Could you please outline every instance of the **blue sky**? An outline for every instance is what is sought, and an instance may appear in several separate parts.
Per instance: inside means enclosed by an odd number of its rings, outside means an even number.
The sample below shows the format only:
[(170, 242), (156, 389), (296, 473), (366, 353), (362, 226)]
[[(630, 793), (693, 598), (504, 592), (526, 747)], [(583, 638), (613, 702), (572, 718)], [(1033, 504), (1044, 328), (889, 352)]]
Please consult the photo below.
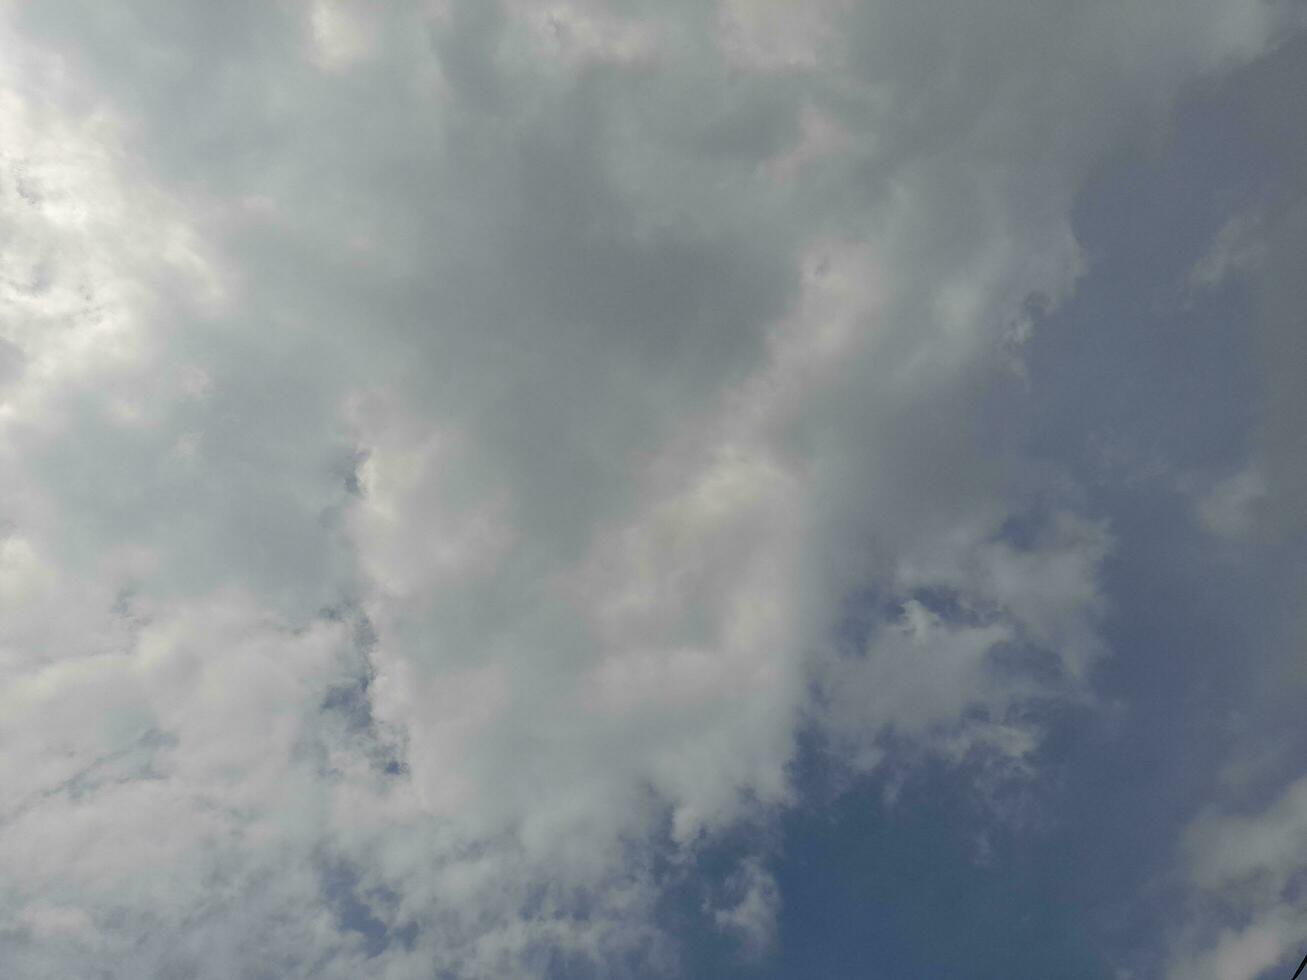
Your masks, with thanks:
[[(1194, 468), (1217, 474), (1237, 469), (1256, 451), (1260, 379), (1252, 325), (1259, 315), (1255, 287), (1245, 279), (1228, 280), (1196, 300), (1186, 289), (1188, 275), (1233, 213), (1283, 191), (1287, 160), (1267, 150), (1268, 137), (1240, 103), (1261, 79), (1252, 71), (1186, 95), (1161, 146), (1125, 149), (1096, 175), (1076, 204), (1077, 238), (1090, 256), (1090, 270), (1064, 306), (1042, 318), (1030, 343), (1030, 388), (996, 410), (1026, 446), (1077, 477), (1093, 510), (1110, 518), (1119, 542), (1103, 578), (1111, 611), (1103, 631), (1114, 656), (1101, 663), (1094, 684), (1105, 705), (1054, 712), (1038, 759), (1039, 777), (1010, 791), (1034, 812), (1016, 823), (996, 820), (976, 796), (970, 767), (923, 766), (892, 805), (885, 806), (884, 779), (831, 791), (829, 757), (800, 755), (799, 770), (812, 785), (780, 831), (778, 878), (784, 896), (776, 956), (740, 975), (775, 977), (1057, 976), (1095, 978), (1161, 975), (1184, 895), (1175, 873), (1187, 825), (1198, 811), (1229, 792), (1217, 782), (1221, 766), (1242, 740), (1274, 746), (1277, 757), (1248, 789), (1254, 808), (1295, 773), (1304, 732), (1291, 691), (1268, 697), (1261, 674), (1290, 647), (1304, 571), (1301, 535), (1258, 542), (1233, 553), (1201, 526), (1174, 470)], [(729, 950), (709, 942), (690, 972), (704, 976), (735, 972)], [(1257, 69), (1293, 77), (1303, 46), (1296, 41)], [(1275, 977), (1296, 967), (1298, 955), (1288, 951), (1272, 970), (1247, 975)], [(1133, 458), (1103, 459), (1104, 439), (1118, 439)]]
[(1301, 4), (1247, 0), (1160, 5), (738, 0), (646, 6), (604, 0), (98, 4), (0, 3), (0, 741), (0, 972), (9, 977), (635, 977), (1279, 980), (1307, 952), (1307, 659), (1307, 328), (1305, 324), (1307, 43)]

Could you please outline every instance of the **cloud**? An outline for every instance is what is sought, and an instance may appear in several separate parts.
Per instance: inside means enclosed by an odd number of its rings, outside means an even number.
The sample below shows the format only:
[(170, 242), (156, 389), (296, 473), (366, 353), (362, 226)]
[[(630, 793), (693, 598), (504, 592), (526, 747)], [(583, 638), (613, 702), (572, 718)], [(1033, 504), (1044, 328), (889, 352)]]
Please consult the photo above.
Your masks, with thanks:
[(1271, 173), (1252, 208), (1242, 209), (1220, 230), (1194, 276), (1212, 289), (1236, 273), (1249, 294), (1255, 315), (1251, 319), (1257, 401), (1249, 458), (1240, 469), (1196, 496), (1197, 515), (1207, 529), (1229, 538), (1272, 570), (1272, 600), (1260, 615), (1272, 626), (1261, 646), (1240, 662), (1243, 688), (1220, 762), (1222, 779), (1189, 824), (1178, 868), (1185, 884), (1174, 918), (1170, 976), (1252, 978), (1292, 972), (1307, 946), (1302, 888), (1307, 817), (1307, 796), (1295, 726), (1301, 713), (1303, 629), (1298, 597), (1302, 592), (1303, 486), (1302, 394), (1301, 265), (1305, 250), (1302, 172), (1307, 153), (1300, 129), (1291, 120), (1291, 101), (1307, 84), (1302, 31), (1238, 75), (1223, 97), (1247, 124), (1249, 137), (1264, 149)]
[(734, 900), (731, 904), (710, 909), (716, 926), (739, 936), (749, 954), (757, 955), (765, 951), (772, 940), (780, 898), (779, 891), (774, 879), (755, 858), (745, 861), (727, 880), (726, 885)]
[(1252, 522), (1252, 516), (1258, 503), (1266, 495), (1266, 488), (1263, 478), (1255, 469), (1247, 469), (1220, 481), (1196, 501), (1196, 512), (1201, 523), (1214, 534), (1236, 537), (1244, 533)]
[[(1186, 860), (1195, 894), (1204, 897), (1199, 913), (1178, 936), (1186, 952), (1175, 955), (1169, 976), (1254, 979), (1276, 964), (1291, 970), (1307, 940), (1300, 881), (1307, 864), (1302, 857), (1307, 840), (1307, 780), (1299, 780), (1291, 784), (1260, 813), (1238, 814), (1211, 807), (1192, 824), (1186, 843)], [(1231, 923), (1196, 934), (1199, 923)]]
[(1189, 287), (1197, 289), (1217, 287), (1231, 277), (1256, 269), (1265, 258), (1264, 243), (1261, 238), (1262, 215), (1251, 212), (1241, 212), (1230, 218), (1213, 239), (1209, 248), (1192, 268), (1189, 275)]
[[(673, 5), (638, 18), (618, 4), (424, 4), (89, 4), (70, 1), (7, 8), (1, 127), (5, 338), (0, 360), (0, 668), (5, 702), (0, 963), (7, 975), (316, 976), (538, 976), (558, 961), (675, 969), (675, 945), (654, 928), (664, 853), (683, 861), (714, 834), (791, 800), (795, 733), (815, 716), (860, 758), (874, 758), (886, 730), (940, 749), (977, 741), (1022, 756), (1035, 736), (1015, 710), (1030, 697), (1081, 697), (1102, 604), (1095, 578), (1111, 537), (1065, 486), (982, 426), (989, 391), (1013, 383), (1011, 329), (1036, 295), (1053, 302), (1069, 293), (1083, 263), (1069, 224), (1073, 198), (1103, 152), (1158, 118), (1181, 83), (1262, 50), (1274, 28), (1261, 3), (1110, 4), (1039, 13), (1022, 4)], [(755, 857), (717, 920), (758, 946), (781, 899)], [(855, 652), (837, 642), (849, 604), (875, 594)]]

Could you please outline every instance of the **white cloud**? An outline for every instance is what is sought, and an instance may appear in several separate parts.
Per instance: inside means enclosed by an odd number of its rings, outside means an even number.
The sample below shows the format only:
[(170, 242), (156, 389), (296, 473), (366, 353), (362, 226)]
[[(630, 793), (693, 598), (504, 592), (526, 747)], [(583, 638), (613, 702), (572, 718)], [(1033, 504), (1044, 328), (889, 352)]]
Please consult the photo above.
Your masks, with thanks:
[[(1185, 848), (1186, 868), (1194, 897), (1203, 903), (1178, 936), (1169, 976), (1238, 980), (1255, 980), (1269, 967), (1298, 960), (1307, 941), (1307, 908), (1298, 883), (1307, 865), (1307, 779), (1298, 779), (1258, 813), (1234, 814), (1213, 808), (1201, 815), (1189, 829)], [(1235, 924), (1211, 928), (1211, 921)]]
[(728, 901), (721, 906), (709, 908), (718, 927), (736, 935), (750, 955), (756, 956), (764, 952), (772, 941), (781, 898), (775, 879), (755, 858), (743, 862), (727, 880)]
[(1264, 228), (1261, 215), (1257, 211), (1248, 210), (1237, 213), (1223, 225), (1204, 254), (1195, 264), (1188, 275), (1189, 285), (1192, 289), (1210, 288), (1220, 285), (1233, 275), (1244, 274), (1259, 267), (1265, 256)]
[(718, 26), (721, 46), (728, 60), (736, 65), (762, 71), (809, 70), (819, 66), (823, 58), (832, 52), (839, 34), (838, 17), (853, 5), (847, 0), (821, 0), (801, 7), (776, 0), (724, 0), (719, 9)]
[[(1069, 207), (1096, 158), (1195, 74), (1255, 53), (1271, 31), (1261, 4), (1104, 5), (1053, 25), (1020, 4), (671, 7), (646, 22), (599, 3), (443, 5), (101, 5), (67, 1), (10, 9), (0, 121), (4, 340), (0, 353), (0, 787), (0, 966), (6, 975), (235, 976), (260, 967), (288, 976), (531, 976), (548, 949), (598, 961), (624, 954), (671, 968), (675, 949), (654, 927), (660, 847), (687, 861), (712, 834), (789, 799), (795, 730), (815, 714), (867, 759), (887, 727), (949, 753), (975, 741), (1024, 757), (1035, 734), (1007, 724), (1007, 709), (1049, 689), (995, 658), (1001, 647), (1031, 647), (1060, 663), (1067, 697), (1098, 651), (1096, 570), (1109, 536), (1068, 503), (1032, 517), (1042, 478), (982, 444), (975, 421), (987, 387), (1007, 381), (1005, 331), (1030, 295), (1065, 296), (1080, 271)], [(782, 897), (756, 861), (716, 920), (760, 947)], [(832, 641), (846, 596), (876, 591), (898, 610), (851, 659)], [(1016, 516), (1037, 527), (1021, 542), (1003, 529)]]
[(373, 54), (377, 45), (376, 30), (368, 5), (341, 0), (318, 0), (312, 4), (309, 18), (313, 48), (313, 58), (324, 70), (335, 71), (347, 69)]
[(1257, 506), (1266, 495), (1267, 489), (1264, 478), (1255, 467), (1248, 467), (1218, 482), (1195, 500), (1195, 508), (1199, 521), (1212, 533), (1225, 537), (1237, 538), (1245, 534), (1253, 523)]

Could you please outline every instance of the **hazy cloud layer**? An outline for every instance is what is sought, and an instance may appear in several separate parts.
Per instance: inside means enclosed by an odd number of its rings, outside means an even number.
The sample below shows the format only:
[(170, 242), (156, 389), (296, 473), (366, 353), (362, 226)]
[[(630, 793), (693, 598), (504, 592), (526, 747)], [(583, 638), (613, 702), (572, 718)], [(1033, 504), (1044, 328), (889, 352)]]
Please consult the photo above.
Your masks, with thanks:
[[(1255, 0), (1145, 4), (674, 3), (643, 11), (623, 3), (48, 3), (6, 3), (0, 81), (0, 971), (10, 976), (543, 976), (563, 963), (604, 973), (676, 971), (677, 941), (656, 927), (659, 895), (713, 836), (791, 804), (797, 733), (817, 731), (856, 771), (904, 746), (1021, 772), (1041, 734), (1030, 704), (1094, 699), (1087, 672), (1104, 653), (1100, 575), (1115, 534), (1068, 473), (1027, 456), (993, 407), (995, 391), (1020, 390), (1031, 323), (1070, 294), (1086, 264), (1071, 227), (1076, 195), (1112, 148), (1162, 125), (1180, 87), (1256, 57), (1279, 35), (1280, 11)], [(1287, 512), (1298, 460), (1283, 358), (1271, 352), (1264, 458), (1194, 504), (1217, 534), (1243, 535), (1263, 497)], [(785, 897), (758, 853), (731, 868), (707, 917), (756, 956)], [(1213, 856), (1241, 833), (1298, 841), (1302, 811), (1292, 794), (1262, 819), (1201, 823), (1206, 881), (1244, 871)], [(1217, 241), (1189, 285), (1198, 291), (1259, 262), (1249, 222)], [(1293, 936), (1282, 909), (1215, 955), (1252, 958)], [(1292, 343), (1291, 298), (1271, 291), (1267, 348)]]

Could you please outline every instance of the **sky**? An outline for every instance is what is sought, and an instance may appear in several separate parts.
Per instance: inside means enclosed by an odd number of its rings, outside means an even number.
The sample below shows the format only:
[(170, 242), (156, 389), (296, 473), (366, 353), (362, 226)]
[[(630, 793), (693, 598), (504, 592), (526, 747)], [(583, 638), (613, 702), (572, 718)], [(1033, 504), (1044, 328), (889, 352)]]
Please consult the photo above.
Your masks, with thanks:
[(194, 980), (572, 978), (1287, 980), (1307, 949), (1307, 154), (1307, 7), (1296, 0), (924, 0), (377, 0), (0, 0), (0, 977)]

